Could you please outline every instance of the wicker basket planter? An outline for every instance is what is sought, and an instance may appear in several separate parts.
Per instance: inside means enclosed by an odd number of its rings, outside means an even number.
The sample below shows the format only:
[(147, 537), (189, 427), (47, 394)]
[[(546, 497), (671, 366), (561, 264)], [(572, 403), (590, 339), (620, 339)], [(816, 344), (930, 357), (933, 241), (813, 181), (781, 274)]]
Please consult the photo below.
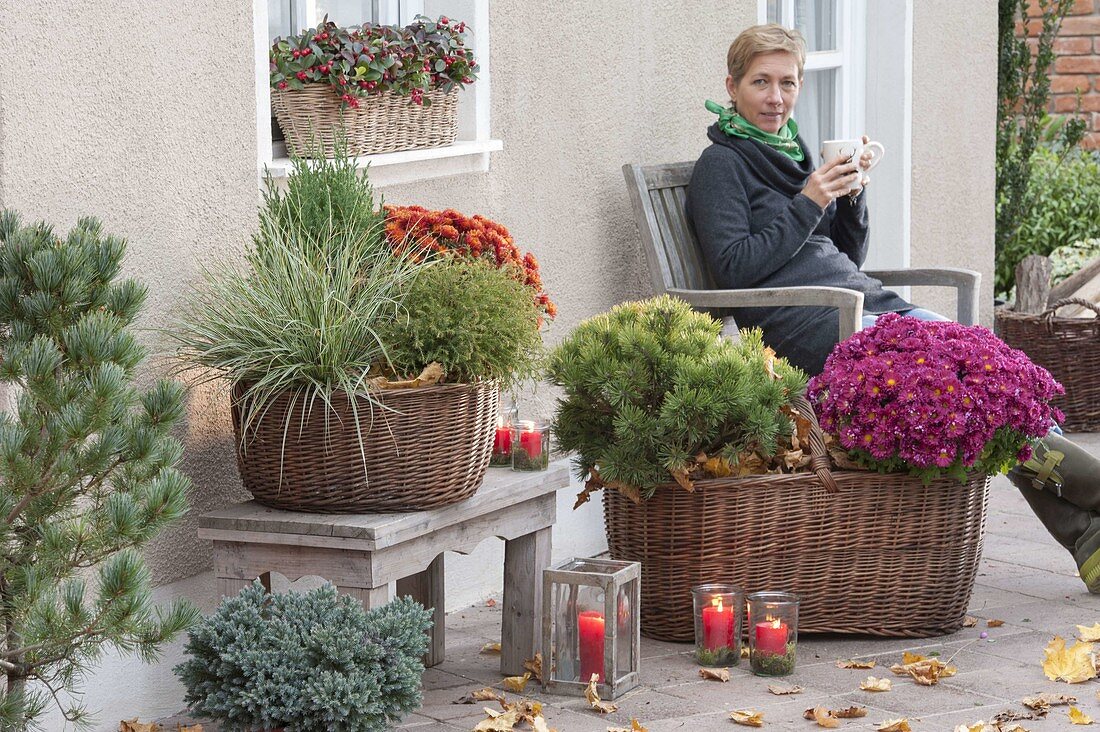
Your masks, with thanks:
[(341, 101), (329, 85), (309, 84), (302, 90), (272, 90), (272, 107), (291, 155), (306, 158), (317, 156), (316, 145), (322, 157), (335, 157), (335, 147), (342, 136), (346, 136), (347, 152), (353, 156), (453, 145), (457, 132), (457, 87), (445, 92), (436, 89), (425, 93), (424, 98), (432, 102), (423, 106), (413, 103), (410, 99), (388, 92), (371, 95), (362, 99), (358, 108), (341, 109)]
[[(1047, 369), (1065, 388), (1065, 394), (1052, 403), (1064, 412), (1065, 417), (1061, 425), (1065, 430), (1088, 432), (1100, 430), (1100, 381), (1095, 376), (1100, 363), (1100, 309), (1092, 302), (1075, 297), (1057, 301), (1053, 307), (1038, 315), (1018, 312), (1002, 307), (995, 310), (996, 332), (1007, 344), (1024, 352), (1037, 364)], [(1098, 315), (1093, 318), (1056, 317), (1056, 309), (1068, 304), (1078, 304), (1091, 310)]]
[(981, 555), (989, 477), (975, 474), (965, 485), (949, 477), (924, 486), (914, 477), (859, 471), (834, 471), (838, 493), (828, 493), (814, 474), (766, 475), (696, 481), (694, 494), (675, 485), (663, 486), (643, 505), (637, 505), (616, 491), (604, 490), (604, 517), (610, 553), (614, 559), (641, 562), (641, 630), (646, 637), (679, 642), (693, 640), (692, 586), (709, 582), (732, 583), (745, 591), (788, 590), (801, 596), (800, 631), (918, 637), (945, 634), (962, 627)]
[(365, 471), (351, 401), (334, 399), (335, 413), (316, 403), (311, 410), (288, 393), (276, 398), (242, 443), (239, 391), (234, 394), (233, 418), (238, 447), (238, 465), (244, 485), (259, 503), (280, 509), (322, 513), (397, 512), (436, 509), (470, 498), (482, 482), (490, 457), (500, 389), (492, 382), (386, 390), (377, 395), (385, 408), (373, 407), (363, 396), (357, 396), (358, 424), (365, 453)]

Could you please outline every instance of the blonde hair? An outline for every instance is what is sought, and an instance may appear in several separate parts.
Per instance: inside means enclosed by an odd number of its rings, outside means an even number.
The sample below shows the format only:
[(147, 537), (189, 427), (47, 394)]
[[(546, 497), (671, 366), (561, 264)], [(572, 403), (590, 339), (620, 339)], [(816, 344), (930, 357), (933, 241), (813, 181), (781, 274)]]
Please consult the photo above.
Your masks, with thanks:
[(806, 55), (806, 44), (803, 36), (799, 31), (776, 24), (763, 24), (749, 27), (740, 33), (730, 46), (727, 55), (727, 69), (735, 83), (739, 83), (747, 72), (752, 60), (756, 55), (774, 52), (789, 52), (796, 58), (799, 79), (802, 78)]

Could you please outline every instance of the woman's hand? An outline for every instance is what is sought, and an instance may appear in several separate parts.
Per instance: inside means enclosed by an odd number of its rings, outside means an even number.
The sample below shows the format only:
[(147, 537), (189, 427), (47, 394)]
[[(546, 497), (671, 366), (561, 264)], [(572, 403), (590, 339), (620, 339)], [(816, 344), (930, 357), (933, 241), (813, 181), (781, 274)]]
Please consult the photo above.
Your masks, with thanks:
[[(859, 163), (860, 172), (868, 170), (873, 162), (874, 154), (866, 150), (861, 156)], [(863, 175), (861, 181), (857, 186), (860, 192), (870, 183), (869, 176)], [(870, 138), (866, 135), (862, 135), (862, 141), (864, 145), (870, 142)]]
[(843, 157), (839, 157), (824, 164), (810, 175), (801, 192), (824, 210), (835, 199), (848, 193), (851, 189), (859, 187), (862, 174), (862, 158), (859, 162)]

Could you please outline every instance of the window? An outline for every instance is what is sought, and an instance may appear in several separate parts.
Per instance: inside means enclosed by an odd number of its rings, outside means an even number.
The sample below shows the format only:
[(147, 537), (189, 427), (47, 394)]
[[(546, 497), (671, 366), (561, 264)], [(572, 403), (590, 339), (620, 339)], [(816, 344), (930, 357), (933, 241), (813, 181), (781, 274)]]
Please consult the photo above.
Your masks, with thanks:
[(864, 120), (863, 71), (865, 36), (864, 14), (861, 10), (863, 0), (762, 0), (760, 8), (761, 22), (778, 23), (799, 30), (806, 39), (808, 50), (803, 85), (797, 105), (796, 118), (801, 134), (811, 150), (818, 154), (823, 140), (854, 136), (862, 133)]
[(253, 0), (256, 53), (258, 160), (260, 170), (268, 169), (275, 178), (285, 175), (290, 166), (280, 131), (271, 114), (268, 69), (268, 50), (276, 37), (298, 33), (321, 22), (326, 17), (342, 26), (359, 25), (365, 23), (406, 25), (422, 14), (431, 17), (446, 15), (466, 21), (468, 42), (481, 66), (478, 81), (459, 92), (457, 141), (450, 147), (396, 152), (365, 157), (360, 163), (370, 165), (372, 183), (379, 186), (453, 174), (488, 170), (489, 153), (503, 148), (500, 141), (490, 139), (489, 114), (489, 0)]

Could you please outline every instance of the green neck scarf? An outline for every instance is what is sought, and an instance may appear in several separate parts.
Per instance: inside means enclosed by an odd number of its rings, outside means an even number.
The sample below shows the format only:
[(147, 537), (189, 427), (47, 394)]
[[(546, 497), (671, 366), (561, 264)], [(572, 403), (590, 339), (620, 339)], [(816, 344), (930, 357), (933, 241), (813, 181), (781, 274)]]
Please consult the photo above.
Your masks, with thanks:
[(775, 134), (764, 131), (751, 123), (731, 108), (724, 107), (710, 100), (706, 100), (706, 109), (719, 115), (718, 126), (727, 135), (759, 141), (786, 155), (796, 162), (804, 161), (804, 153), (797, 141), (798, 127), (793, 118), (789, 119), (785, 125)]

